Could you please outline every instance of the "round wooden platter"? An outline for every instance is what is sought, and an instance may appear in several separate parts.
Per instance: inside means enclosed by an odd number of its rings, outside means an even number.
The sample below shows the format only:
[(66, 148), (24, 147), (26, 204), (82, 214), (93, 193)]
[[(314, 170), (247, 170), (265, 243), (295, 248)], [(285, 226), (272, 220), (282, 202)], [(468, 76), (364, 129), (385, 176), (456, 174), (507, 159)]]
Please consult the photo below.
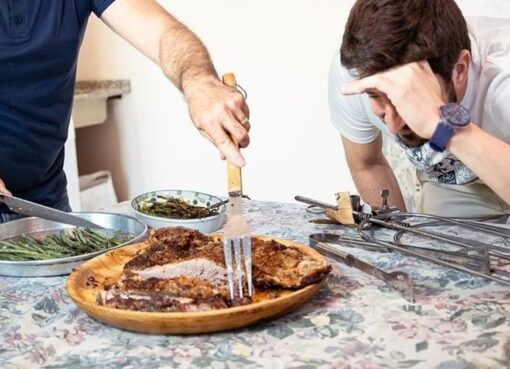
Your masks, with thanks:
[[(103, 290), (105, 284), (113, 284), (118, 280), (122, 273), (124, 265), (139, 251), (147, 247), (148, 243), (139, 243), (119, 248), (98, 256), (86, 262), (72, 272), (67, 281), (67, 292), (80, 309), (96, 320), (125, 330), (157, 334), (195, 334), (230, 330), (256, 324), (263, 321), (280, 316), (298, 307), (309, 300), (320, 289), (320, 283), (314, 284), (295, 291), (286, 291), (276, 298), (237, 307), (199, 312), (144, 312), (116, 309), (98, 305), (96, 301), (97, 293)], [(256, 237), (265, 240), (273, 239), (283, 244), (298, 247), (315, 258), (324, 259), (319, 253), (309, 247), (292, 241), (261, 236)]]

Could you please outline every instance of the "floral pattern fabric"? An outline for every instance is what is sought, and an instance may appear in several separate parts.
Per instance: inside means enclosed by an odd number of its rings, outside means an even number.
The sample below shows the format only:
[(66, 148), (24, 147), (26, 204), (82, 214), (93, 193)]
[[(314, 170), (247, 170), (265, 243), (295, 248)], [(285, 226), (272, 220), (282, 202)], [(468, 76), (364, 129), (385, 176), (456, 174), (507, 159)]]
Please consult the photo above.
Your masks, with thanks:
[[(216, 369), (259, 368), (333, 369), (420, 368), (441, 369), (510, 368), (510, 289), (502, 285), (392, 252), (380, 253), (352, 248), (350, 252), (386, 271), (401, 270), (409, 273), (413, 280), (416, 302), (411, 304), (380, 280), (330, 259), (333, 270), (316, 296), (303, 306), (277, 319), (231, 332), (187, 336), (151, 335), (128, 332), (95, 321), (76, 307), (67, 295), (65, 287), (66, 277), (26, 278), (0, 277), (0, 368), (9, 369), (22, 368), (73, 369), (106, 368), (110, 369), (125, 368), (147, 369), (158, 368), (212, 368)], [(352, 228), (334, 225), (320, 225), (308, 222), (318, 216), (306, 212), (304, 206), (269, 202), (246, 201), (246, 214), (253, 233), (289, 239), (308, 244), (308, 234), (326, 231), (341, 234), (356, 234)], [(116, 208), (120, 212), (128, 212), (128, 205)]]

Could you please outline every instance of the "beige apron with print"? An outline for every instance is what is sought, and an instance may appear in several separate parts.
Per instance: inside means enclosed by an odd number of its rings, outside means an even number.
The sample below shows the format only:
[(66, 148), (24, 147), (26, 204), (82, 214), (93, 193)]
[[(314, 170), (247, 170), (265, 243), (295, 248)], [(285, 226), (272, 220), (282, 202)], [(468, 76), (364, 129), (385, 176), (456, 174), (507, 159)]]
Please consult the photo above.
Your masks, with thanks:
[(451, 217), (474, 218), (496, 217), (510, 214), (510, 207), (484, 183), (477, 182), (461, 185), (451, 185), (428, 181), (423, 178), (417, 170), (418, 179), (422, 185), (422, 192), (420, 200), (418, 204), (418, 211), (425, 213)]

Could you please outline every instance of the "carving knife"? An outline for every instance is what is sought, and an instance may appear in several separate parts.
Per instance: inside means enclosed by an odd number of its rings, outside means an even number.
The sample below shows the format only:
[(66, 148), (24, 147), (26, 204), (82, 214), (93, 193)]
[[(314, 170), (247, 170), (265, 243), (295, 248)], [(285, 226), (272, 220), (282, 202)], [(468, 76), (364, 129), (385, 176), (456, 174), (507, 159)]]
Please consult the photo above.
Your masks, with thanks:
[(45, 206), (26, 200), (16, 197), (4, 194), (0, 194), (0, 203), (3, 203), (13, 212), (27, 216), (33, 216), (79, 227), (98, 229), (103, 229), (105, 228), (92, 222), (75, 215)]

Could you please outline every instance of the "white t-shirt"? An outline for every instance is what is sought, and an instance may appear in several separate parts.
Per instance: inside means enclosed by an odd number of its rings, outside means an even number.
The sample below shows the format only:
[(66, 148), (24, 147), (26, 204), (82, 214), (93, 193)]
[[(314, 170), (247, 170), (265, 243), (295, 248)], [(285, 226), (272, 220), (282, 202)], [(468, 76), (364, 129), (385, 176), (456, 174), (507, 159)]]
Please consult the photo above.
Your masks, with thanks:
[[(473, 122), (492, 135), (510, 144), (510, 19), (479, 17), (471, 17), (467, 19), (471, 46), (472, 61), (469, 68), (467, 89), (461, 104), (469, 110)], [(337, 51), (331, 64), (329, 79), (329, 102), (331, 122), (344, 137), (356, 143), (369, 143), (375, 140), (380, 131), (398, 141), (397, 137), (390, 133), (384, 123), (371, 110), (367, 94), (347, 96), (341, 94), (340, 89), (343, 84), (355, 79), (340, 62), (339, 50)], [(431, 148), (427, 144), (418, 149), (406, 149), (409, 159), (421, 173), (421, 179), (448, 184), (463, 184), (475, 181), (477, 177), (447, 151), (433, 157)]]

